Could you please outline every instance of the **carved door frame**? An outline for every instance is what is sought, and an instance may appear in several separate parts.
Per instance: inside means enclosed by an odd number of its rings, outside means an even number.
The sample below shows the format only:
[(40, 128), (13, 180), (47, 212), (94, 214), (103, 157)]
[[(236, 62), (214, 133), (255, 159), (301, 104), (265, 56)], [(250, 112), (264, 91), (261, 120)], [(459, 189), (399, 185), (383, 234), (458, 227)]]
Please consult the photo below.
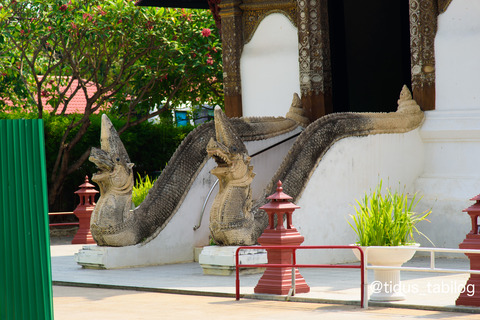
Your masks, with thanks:
[[(242, 115), (241, 81), (240, 76), (240, 59), (244, 44), (249, 41), (256, 28), (265, 16), (273, 12), (280, 12), (285, 14), (298, 28), (300, 83), (302, 101), (308, 117), (314, 120), (326, 114), (333, 112), (332, 97), (332, 82), (328, 19), (328, 0), (222, 0), (219, 6), (221, 20), (223, 52), (225, 105), (226, 113), (229, 117)], [(446, 10), (452, 0), (409, 0), (410, 36), (411, 68), (412, 91), (414, 97), (423, 110), (435, 110), (435, 66), (434, 41), (437, 30), (437, 16)]]

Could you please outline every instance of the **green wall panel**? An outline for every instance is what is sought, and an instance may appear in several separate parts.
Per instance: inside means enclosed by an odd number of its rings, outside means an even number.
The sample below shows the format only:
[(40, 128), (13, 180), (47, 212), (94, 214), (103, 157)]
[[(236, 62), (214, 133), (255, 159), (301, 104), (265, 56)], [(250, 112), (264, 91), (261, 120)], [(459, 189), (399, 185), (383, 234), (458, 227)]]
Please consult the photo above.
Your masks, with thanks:
[(43, 124), (43, 120), (0, 120), (0, 300), (0, 320), (19, 319), (23, 320), (40, 319), (53, 319), (52, 285), (48, 225), (48, 211), (45, 154)]

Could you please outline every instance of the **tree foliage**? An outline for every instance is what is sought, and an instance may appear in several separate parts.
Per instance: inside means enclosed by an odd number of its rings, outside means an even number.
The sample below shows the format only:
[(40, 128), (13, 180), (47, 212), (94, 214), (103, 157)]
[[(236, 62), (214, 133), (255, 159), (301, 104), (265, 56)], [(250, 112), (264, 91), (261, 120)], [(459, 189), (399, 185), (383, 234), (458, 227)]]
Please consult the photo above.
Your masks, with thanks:
[(78, 157), (72, 157), (72, 150), (89, 130), (91, 114), (108, 109), (125, 121), (120, 133), (128, 128), (183, 104), (223, 104), (221, 53), (220, 41), (210, 11), (139, 7), (129, 0), (41, 0), (19, 1), (11, 0), (0, 3), (0, 107), (4, 110), (21, 108), (36, 113), (38, 118), (42, 118), (47, 114), (64, 114), (75, 95), (84, 95), (86, 103), (84, 113), (69, 118), (69, 124), (62, 136), (49, 180), (49, 204), (53, 203), (61, 190), (65, 178), (79, 168), (89, 156), (89, 147)]
[[(126, 130), (122, 136), (122, 140), (131, 159), (135, 164), (133, 168), (135, 176), (139, 175), (143, 176), (148, 175), (155, 177), (161, 172), (184, 138), (193, 128), (193, 126), (176, 127), (172, 121), (164, 121), (152, 122), (146, 121)], [(47, 173), (50, 177), (59, 145), (65, 131), (75, 115), (57, 115), (45, 114), (44, 121)], [(97, 170), (92, 162), (87, 161), (74, 172), (67, 177), (60, 197), (51, 208), (52, 211), (72, 211), (78, 203), (78, 197), (75, 193), (87, 174), (90, 178), (92, 173)], [(72, 151), (72, 158), (80, 157), (83, 151), (91, 146), (100, 146), (101, 114), (95, 114), (90, 117), (91, 123), (88, 131)], [(19, 112), (11, 112), (9, 113), (0, 113), (0, 119), (36, 119), (35, 113)], [(112, 122), (116, 129), (124, 126), (126, 120), (112, 117)]]

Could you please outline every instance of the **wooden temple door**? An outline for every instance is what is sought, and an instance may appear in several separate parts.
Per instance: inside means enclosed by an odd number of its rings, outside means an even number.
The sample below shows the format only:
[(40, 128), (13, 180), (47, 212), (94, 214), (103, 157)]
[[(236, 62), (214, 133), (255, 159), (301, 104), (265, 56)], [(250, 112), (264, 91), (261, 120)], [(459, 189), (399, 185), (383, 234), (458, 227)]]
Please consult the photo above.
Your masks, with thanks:
[(300, 79), (303, 103), (311, 120), (332, 112), (358, 111), (394, 111), (396, 107), (396, 99), (404, 83), (412, 89), (413, 95), (423, 110), (435, 110), (435, 67), (434, 42), (437, 26), (437, 16), (446, 10), (451, 0), (370, 0), (366, 1), (350, 0), (297, 0), (300, 64)]

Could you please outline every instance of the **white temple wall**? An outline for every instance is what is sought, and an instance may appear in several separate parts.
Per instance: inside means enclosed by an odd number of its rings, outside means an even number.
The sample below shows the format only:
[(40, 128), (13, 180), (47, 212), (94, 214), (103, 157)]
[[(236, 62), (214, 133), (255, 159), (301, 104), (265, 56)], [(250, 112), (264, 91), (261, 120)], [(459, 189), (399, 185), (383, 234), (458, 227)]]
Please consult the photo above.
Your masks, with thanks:
[(480, 38), (480, 1), (462, 0), (453, 0), (445, 13), (438, 15), (438, 28), (435, 40), (436, 80), (436, 111), (454, 111), (480, 110)]
[[(273, 145), (285, 141), (277, 146), (268, 150), (261, 154), (252, 158), (251, 163), (255, 177), (252, 182), (251, 186), (252, 192), (252, 198), (256, 200), (263, 195), (265, 189), (281, 164), (285, 156), (293, 145), (297, 136), (301, 131), (300, 127), (290, 133), (281, 135), (267, 140), (263, 140), (247, 142), (245, 144), (250, 155), (252, 155)], [(287, 142), (285, 140), (291, 137)]]
[(421, 227), (437, 247), (457, 248), (471, 228), (469, 216), (461, 211), (474, 203), (468, 199), (480, 193), (480, 170), (478, 170), (478, 160), (480, 156), (480, 7), (480, 1), (460, 0), (453, 0), (445, 13), (438, 15), (438, 29), (435, 42), (436, 78), (436, 110), (426, 112), (426, 119), (420, 131), (424, 144), (425, 154), (425, 166), (424, 171), (416, 183), (416, 189), (424, 192), (423, 207), (432, 207), (431, 223), (422, 224)]
[(283, 13), (273, 13), (264, 18), (260, 23), (251, 40), (244, 46), (240, 62), (241, 76), (243, 117), (260, 116), (285, 116), (289, 109), (294, 92), (300, 94), (298, 47), (298, 36), (296, 27)]
[[(374, 189), (382, 179), (384, 187), (389, 186), (394, 190), (405, 190), (413, 194), (415, 180), (421, 174), (423, 167), (423, 148), (418, 129), (402, 134), (384, 134), (361, 137), (352, 137), (340, 140), (329, 149), (317, 166), (301, 197), (296, 204), (302, 207), (293, 213), (293, 224), (305, 238), (303, 245), (347, 245), (355, 242), (356, 236), (347, 221), (351, 221), (349, 215), (355, 215), (354, 205), (356, 199), (361, 200), (365, 193)], [(338, 263), (356, 260), (351, 250), (316, 250), (308, 251), (298, 251), (299, 263)]]

